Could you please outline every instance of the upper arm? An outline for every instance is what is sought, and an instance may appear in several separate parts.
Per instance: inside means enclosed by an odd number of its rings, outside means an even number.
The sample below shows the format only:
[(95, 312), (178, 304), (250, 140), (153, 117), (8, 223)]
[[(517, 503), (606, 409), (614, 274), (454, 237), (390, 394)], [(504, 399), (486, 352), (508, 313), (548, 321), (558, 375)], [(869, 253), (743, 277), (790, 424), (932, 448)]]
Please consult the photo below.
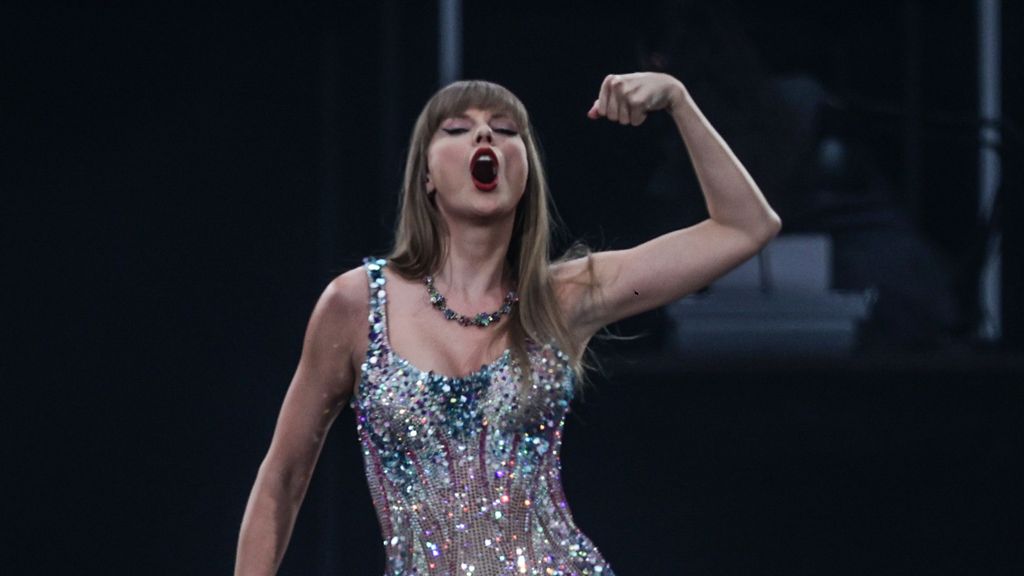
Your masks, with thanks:
[(353, 348), (364, 331), (360, 329), (366, 317), (368, 302), (365, 272), (358, 267), (334, 279), (324, 290), (314, 308), (305, 333), (301, 357), (282, 404), (269, 450), (263, 464), (263, 473), (276, 475), (276, 479), (296, 498), (301, 499), (307, 488), (329, 428), (352, 394), (356, 376), (356, 367), (352, 364)]
[(562, 301), (568, 303), (568, 318), (577, 331), (590, 335), (608, 324), (658, 307), (679, 299), (704, 287), (756, 254), (778, 231), (779, 225), (760, 235), (723, 225), (710, 218), (694, 225), (662, 235), (630, 249), (596, 252), (586, 258), (562, 263), (563, 270), (555, 273), (556, 278), (566, 279), (584, 276), (590, 278), (585, 282), (567, 282)]

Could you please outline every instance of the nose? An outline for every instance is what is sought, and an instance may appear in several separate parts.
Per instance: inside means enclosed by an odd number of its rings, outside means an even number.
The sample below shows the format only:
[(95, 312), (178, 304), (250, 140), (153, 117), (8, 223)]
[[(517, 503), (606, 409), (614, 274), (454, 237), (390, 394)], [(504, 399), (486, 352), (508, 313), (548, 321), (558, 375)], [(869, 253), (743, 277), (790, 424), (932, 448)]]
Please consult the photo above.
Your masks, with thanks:
[(493, 134), (489, 126), (483, 125), (477, 130), (475, 140), (478, 144), (485, 140), (489, 143), (493, 143)]

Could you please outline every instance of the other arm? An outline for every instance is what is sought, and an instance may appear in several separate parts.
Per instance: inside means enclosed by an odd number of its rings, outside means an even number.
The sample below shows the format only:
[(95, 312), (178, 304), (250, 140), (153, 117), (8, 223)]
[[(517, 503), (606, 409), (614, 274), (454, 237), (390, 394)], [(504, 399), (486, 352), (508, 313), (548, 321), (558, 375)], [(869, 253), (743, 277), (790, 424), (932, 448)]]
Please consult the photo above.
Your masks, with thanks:
[(275, 575), (284, 556), (300, 508), (329, 428), (350, 397), (355, 379), (352, 352), (365, 320), (368, 300), (365, 273), (360, 267), (338, 277), (326, 287), (313, 311), (305, 334), (301, 358), (282, 405), (269, 449), (260, 467), (244, 513), (236, 554), (235, 575)]
[[(685, 143), (704, 195), (710, 217), (703, 222), (665, 234), (630, 249), (599, 252), (591, 255), (593, 278), (576, 288), (569, 314), (571, 324), (587, 338), (605, 325), (674, 301), (705, 286), (753, 256), (781, 230), (781, 220), (768, 203), (749, 174), (701, 112), (681, 82), (665, 74), (640, 73), (606, 77), (598, 99), (588, 114), (592, 118), (603, 116), (623, 124), (640, 125), (651, 110), (667, 109)], [(587, 261), (564, 262), (555, 277), (567, 279), (586, 274)]]

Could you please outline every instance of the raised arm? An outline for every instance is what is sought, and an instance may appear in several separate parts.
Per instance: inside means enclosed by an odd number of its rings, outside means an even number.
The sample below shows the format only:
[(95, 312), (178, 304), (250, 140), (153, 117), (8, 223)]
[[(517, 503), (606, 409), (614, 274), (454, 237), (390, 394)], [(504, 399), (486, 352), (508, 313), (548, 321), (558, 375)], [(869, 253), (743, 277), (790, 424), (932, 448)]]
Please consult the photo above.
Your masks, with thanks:
[(360, 267), (335, 278), (324, 290), (311, 315), (305, 335), (301, 357), (283, 402), (269, 449), (260, 467), (244, 513), (239, 537), (234, 574), (238, 576), (272, 575), (277, 572), (288, 544), (300, 508), (329, 428), (352, 394), (355, 374), (352, 358), (353, 347), (365, 333), (364, 327), (368, 304), (366, 274)]
[(700, 223), (668, 233), (629, 249), (594, 253), (589, 259), (572, 261), (558, 265), (554, 278), (565, 281), (570, 322), (578, 332), (588, 337), (605, 325), (674, 301), (705, 286), (754, 255), (780, 231), (781, 222), (743, 166), (701, 112), (681, 82), (670, 76), (658, 72), (607, 76), (588, 115), (592, 119), (604, 117), (622, 124), (640, 125), (650, 111), (665, 110), (671, 115), (687, 148), (705, 198), (710, 218)]

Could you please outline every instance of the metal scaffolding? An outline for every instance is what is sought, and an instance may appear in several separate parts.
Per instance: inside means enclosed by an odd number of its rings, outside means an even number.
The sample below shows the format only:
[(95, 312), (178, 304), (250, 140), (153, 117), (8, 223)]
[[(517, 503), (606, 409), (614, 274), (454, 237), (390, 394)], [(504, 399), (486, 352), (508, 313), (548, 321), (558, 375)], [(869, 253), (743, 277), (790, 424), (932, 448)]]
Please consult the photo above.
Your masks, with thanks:
[[(1001, 141), (1001, 0), (977, 0), (978, 76), (979, 153), (978, 163), (979, 215), (982, 222), (996, 223), (996, 200), (1001, 183), (1001, 161), (1000, 157)], [(979, 303), (980, 317), (976, 335), (983, 340), (995, 342), (1002, 338), (1002, 305), (1001, 282), (1002, 278), (1001, 231), (996, 224), (989, 229), (979, 287)]]

